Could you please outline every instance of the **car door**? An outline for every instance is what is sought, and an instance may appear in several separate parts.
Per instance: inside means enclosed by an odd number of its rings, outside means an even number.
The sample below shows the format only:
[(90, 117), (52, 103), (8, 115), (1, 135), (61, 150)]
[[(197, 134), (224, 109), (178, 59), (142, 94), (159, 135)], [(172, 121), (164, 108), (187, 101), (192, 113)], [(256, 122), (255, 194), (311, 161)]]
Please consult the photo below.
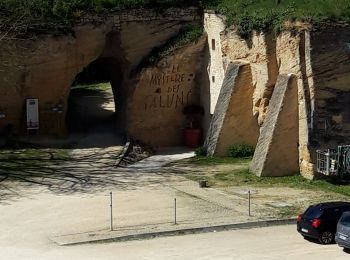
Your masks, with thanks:
[(335, 233), (337, 224), (345, 209), (344, 207), (336, 207), (330, 210), (331, 217), (330, 218), (331, 231)]
[(324, 210), (324, 214), (322, 216), (322, 222), (324, 223), (322, 226), (322, 231), (329, 231), (333, 233), (335, 233), (336, 229), (336, 226), (338, 221), (341, 216), (342, 213), (339, 207), (336, 207), (332, 208), (328, 208)]
[(339, 222), (337, 232), (339, 232), (338, 236), (339, 236), (340, 239), (343, 240), (349, 241), (350, 235), (350, 214), (348, 213), (344, 213), (346, 214), (343, 214)]

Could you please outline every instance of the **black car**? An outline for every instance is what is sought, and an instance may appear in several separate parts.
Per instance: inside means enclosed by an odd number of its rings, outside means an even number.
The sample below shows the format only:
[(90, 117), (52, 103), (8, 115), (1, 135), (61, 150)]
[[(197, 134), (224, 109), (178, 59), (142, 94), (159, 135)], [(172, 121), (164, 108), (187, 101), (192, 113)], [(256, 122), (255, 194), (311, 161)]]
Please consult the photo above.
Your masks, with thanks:
[(340, 219), (337, 226), (337, 230), (335, 238), (336, 243), (341, 247), (343, 247), (349, 249), (350, 249), (350, 212), (345, 212)]
[(350, 211), (350, 203), (346, 202), (329, 202), (325, 203), (322, 203), (310, 206), (303, 214), (299, 214), (297, 220), (297, 230), (302, 236), (317, 239), (323, 244), (329, 244), (333, 242), (335, 236), (337, 224), (343, 213), (343, 212)]

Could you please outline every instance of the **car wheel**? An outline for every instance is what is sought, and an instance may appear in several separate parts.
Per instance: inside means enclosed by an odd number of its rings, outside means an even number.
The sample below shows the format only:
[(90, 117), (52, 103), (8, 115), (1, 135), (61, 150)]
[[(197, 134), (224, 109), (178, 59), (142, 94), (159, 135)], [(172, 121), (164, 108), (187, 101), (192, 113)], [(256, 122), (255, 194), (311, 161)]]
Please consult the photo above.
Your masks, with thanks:
[(333, 233), (329, 231), (326, 231), (322, 233), (320, 238), (319, 241), (323, 244), (331, 244), (333, 241), (334, 237)]

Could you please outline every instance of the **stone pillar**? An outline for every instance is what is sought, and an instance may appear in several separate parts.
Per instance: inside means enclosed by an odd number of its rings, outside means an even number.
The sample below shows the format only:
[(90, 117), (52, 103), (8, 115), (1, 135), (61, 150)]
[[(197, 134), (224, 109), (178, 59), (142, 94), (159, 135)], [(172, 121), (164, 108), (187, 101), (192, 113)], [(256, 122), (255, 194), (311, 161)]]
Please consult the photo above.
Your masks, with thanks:
[(265, 123), (263, 125), (253, 159), (250, 166), (250, 170), (258, 176), (286, 176), (291, 175), (299, 171), (298, 154), (298, 89), (296, 77), (291, 74), (287, 75), (283, 74), (278, 77), (275, 89), (272, 96)]
[(235, 144), (245, 143), (255, 146), (258, 138), (259, 129), (256, 116), (253, 116), (252, 111), (252, 103), (254, 88), (252, 82), (250, 65), (240, 62), (236, 62), (228, 65), (216, 108), (209, 129), (205, 145), (209, 156), (217, 155), (218, 156), (222, 156), (226, 155), (229, 147)]
[(210, 63), (208, 66), (208, 70), (210, 85), (210, 114), (213, 114), (217, 103), (221, 87), (224, 79), (225, 73), (223, 63), (223, 57), (221, 41), (221, 37), (220, 33), (225, 30), (226, 26), (224, 17), (220, 15), (207, 11), (204, 15), (204, 28), (206, 33), (208, 37), (208, 45), (210, 57)]

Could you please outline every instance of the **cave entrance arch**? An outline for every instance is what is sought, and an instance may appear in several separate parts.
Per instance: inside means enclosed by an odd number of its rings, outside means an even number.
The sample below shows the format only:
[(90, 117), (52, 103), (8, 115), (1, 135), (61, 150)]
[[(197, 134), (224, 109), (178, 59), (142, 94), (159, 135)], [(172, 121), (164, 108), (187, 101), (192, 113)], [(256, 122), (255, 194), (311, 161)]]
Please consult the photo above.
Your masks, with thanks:
[(66, 123), (68, 134), (72, 139), (77, 138), (78, 142), (83, 140), (83, 145), (100, 146), (107, 146), (124, 144), (126, 134), (125, 119), (127, 94), (123, 85), (124, 77), (121, 64), (117, 58), (111, 57), (101, 57), (92, 62), (77, 75), (71, 87), (68, 99), (68, 108), (66, 116)]

